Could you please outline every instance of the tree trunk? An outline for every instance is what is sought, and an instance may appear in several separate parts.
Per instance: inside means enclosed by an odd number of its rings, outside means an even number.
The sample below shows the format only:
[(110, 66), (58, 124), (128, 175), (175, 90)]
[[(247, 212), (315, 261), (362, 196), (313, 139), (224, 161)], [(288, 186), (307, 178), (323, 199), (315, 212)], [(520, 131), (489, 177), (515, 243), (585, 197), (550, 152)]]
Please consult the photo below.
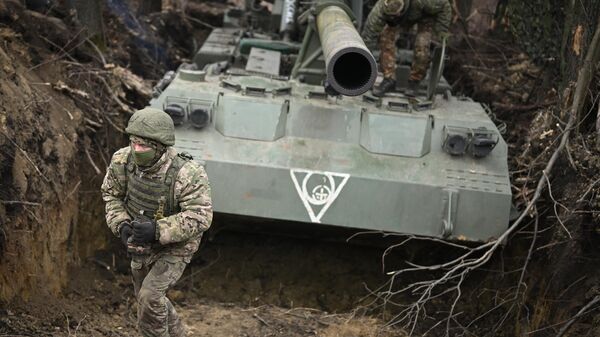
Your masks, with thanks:
[(478, 36), (482, 36), (492, 28), (492, 23), (495, 16), (496, 9), (500, 0), (459, 0), (461, 1), (456, 1), (455, 6), (458, 11), (461, 18), (465, 23), (466, 30), (469, 35)]
[(70, 0), (66, 2), (71, 8), (75, 9), (77, 22), (85, 29), (83, 37), (88, 38), (94, 43), (102, 49), (106, 44), (104, 31), (104, 27), (102, 11), (102, 0)]
[[(562, 86), (564, 88), (574, 81), (578, 73), (578, 70), (583, 66), (585, 53), (590, 47), (599, 20), (600, 10), (600, 2), (596, 0), (568, 0), (565, 10), (565, 15), (566, 19), (562, 37), (562, 41), (560, 50)], [(579, 114), (577, 123), (578, 127), (582, 126)], [(594, 59), (589, 62), (594, 62)]]

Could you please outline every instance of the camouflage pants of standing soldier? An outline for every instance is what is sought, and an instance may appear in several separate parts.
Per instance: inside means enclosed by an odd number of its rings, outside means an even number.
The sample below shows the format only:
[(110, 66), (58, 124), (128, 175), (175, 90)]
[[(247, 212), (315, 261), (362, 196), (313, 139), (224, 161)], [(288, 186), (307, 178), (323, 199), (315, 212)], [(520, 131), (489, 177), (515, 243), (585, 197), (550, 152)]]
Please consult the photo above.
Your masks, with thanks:
[[(433, 22), (428, 20), (417, 23), (417, 31), (413, 53), (413, 60), (409, 77), (409, 81), (421, 81), (426, 75), (430, 60), (430, 46), (433, 33)], [(411, 27), (403, 27), (399, 25), (394, 26), (386, 25), (383, 30), (380, 36), (380, 63), (384, 78), (388, 78), (396, 80), (396, 41), (400, 32)]]
[(135, 293), (138, 303), (138, 326), (143, 337), (181, 337), (185, 336), (185, 329), (174, 307), (166, 295), (167, 290), (173, 286), (180, 278), (187, 264), (182, 257), (165, 255), (160, 257), (154, 262), (147, 257), (141, 256), (133, 256), (131, 263), (132, 275)]

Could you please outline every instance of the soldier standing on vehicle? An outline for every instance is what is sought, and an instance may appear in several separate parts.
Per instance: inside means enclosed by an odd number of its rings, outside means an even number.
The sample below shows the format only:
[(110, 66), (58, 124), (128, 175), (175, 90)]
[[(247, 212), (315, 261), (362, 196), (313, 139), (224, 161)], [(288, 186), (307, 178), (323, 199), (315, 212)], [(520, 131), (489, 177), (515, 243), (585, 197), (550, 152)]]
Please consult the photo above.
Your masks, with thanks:
[(138, 303), (138, 326), (143, 336), (150, 337), (185, 336), (184, 327), (166, 293), (178, 280), (197, 249), (203, 232), (209, 228), (212, 220), (212, 208), (208, 178), (203, 167), (192, 161), (190, 155), (178, 154), (171, 146), (175, 143), (174, 125), (169, 115), (158, 109), (146, 108), (136, 112), (131, 118), (126, 129), (130, 137), (130, 146), (118, 150), (113, 156), (101, 188), (103, 199), (106, 203), (106, 220), (109, 228), (126, 245), (131, 257), (131, 268), (135, 293)]
[(394, 89), (396, 85), (396, 40), (401, 30), (409, 30), (413, 25), (417, 24), (417, 33), (415, 41), (413, 61), (409, 78), (407, 93), (414, 94), (418, 89), (419, 83), (426, 75), (430, 60), (430, 46), (434, 33), (437, 38), (442, 39), (447, 35), (452, 16), (452, 9), (448, 0), (378, 0), (369, 15), (362, 33), (363, 38), (368, 45), (379, 41), (380, 53), (380, 64), (384, 78), (380, 84), (372, 90), (375, 96), (382, 96), (387, 92)]

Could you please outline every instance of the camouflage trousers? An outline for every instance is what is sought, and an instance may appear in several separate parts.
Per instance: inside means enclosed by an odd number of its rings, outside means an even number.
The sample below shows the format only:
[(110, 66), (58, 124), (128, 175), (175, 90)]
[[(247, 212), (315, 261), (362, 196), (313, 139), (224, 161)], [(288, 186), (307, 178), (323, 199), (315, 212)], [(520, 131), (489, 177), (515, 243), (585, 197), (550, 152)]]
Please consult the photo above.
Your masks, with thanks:
[(166, 295), (167, 290), (173, 286), (180, 278), (187, 264), (183, 257), (164, 255), (153, 261), (149, 258), (141, 256), (133, 256), (131, 263), (132, 276), (135, 294), (138, 302), (138, 310), (137, 314), (139, 330), (144, 337), (181, 337), (186, 336), (185, 329), (174, 307)]
[[(426, 75), (430, 60), (430, 45), (432, 40), (433, 30), (433, 22), (426, 20), (418, 23), (413, 55), (413, 60), (409, 77), (409, 81), (421, 81)], [(398, 25), (394, 26), (386, 25), (383, 29), (379, 39), (380, 55), (380, 63), (384, 77), (396, 80), (396, 41), (400, 32), (409, 28)]]

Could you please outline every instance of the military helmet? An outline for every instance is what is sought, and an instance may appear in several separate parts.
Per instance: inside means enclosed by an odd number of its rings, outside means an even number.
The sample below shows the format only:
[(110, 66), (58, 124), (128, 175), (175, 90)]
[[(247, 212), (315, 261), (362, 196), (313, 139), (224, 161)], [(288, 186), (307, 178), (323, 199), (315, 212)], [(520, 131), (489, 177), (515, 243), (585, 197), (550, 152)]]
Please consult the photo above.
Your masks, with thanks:
[(131, 116), (127, 127), (125, 130), (128, 134), (157, 141), (166, 146), (173, 146), (175, 142), (174, 128), (174, 124), (170, 116), (166, 113), (157, 109), (147, 107), (137, 111)]
[(409, 0), (382, 0), (383, 2), (383, 10), (384, 14), (389, 16), (396, 17), (401, 16), (405, 13), (409, 6)]

